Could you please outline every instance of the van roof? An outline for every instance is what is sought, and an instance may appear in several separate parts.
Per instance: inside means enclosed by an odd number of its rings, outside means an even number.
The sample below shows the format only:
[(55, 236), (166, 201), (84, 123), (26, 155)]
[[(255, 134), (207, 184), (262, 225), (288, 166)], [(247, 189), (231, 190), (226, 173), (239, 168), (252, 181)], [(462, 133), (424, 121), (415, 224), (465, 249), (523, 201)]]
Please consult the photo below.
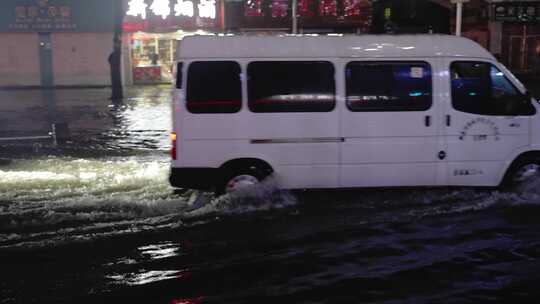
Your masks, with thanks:
[(470, 57), (495, 59), (489, 52), (472, 40), (461, 37), (446, 35), (355, 35), (333, 36), (293, 35), (269, 36), (187, 36), (181, 42), (179, 50), (179, 58), (265, 58), (287, 57), (291, 58), (328, 57), (355, 57), (366, 58), (389, 57), (401, 58), (408, 57)]

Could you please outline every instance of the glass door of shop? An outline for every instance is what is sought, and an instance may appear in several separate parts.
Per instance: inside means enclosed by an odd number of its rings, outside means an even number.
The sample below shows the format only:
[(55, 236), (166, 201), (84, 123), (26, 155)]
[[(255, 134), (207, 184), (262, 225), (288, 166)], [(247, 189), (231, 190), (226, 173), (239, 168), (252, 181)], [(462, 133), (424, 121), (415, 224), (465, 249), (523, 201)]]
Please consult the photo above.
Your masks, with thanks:
[(158, 34), (138, 34), (133, 36), (132, 45), (132, 54), (134, 81), (136, 83), (161, 83), (173, 81), (174, 67), (177, 40)]

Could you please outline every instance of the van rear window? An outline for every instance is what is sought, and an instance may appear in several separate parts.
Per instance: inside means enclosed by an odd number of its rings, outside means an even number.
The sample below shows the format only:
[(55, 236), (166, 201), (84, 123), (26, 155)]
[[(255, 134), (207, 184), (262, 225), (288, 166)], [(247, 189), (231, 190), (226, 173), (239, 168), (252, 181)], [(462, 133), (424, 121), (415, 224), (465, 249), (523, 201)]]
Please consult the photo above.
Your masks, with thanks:
[(346, 67), (346, 96), (347, 106), (350, 110), (355, 112), (386, 111), (422, 111), (427, 110), (431, 107), (432, 101), (432, 83), (431, 68), (429, 64), (425, 62), (349, 62)]
[(249, 63), (247, 71), (248, 75), (248, 91), (249, 107), (251, 111), (258, 113), (281, 112), (325, 112), (332, 111), (335, 106), (335, 93), (334, 68), (332, 63), (324, 61), (261, 61)]
[(188, 111), (192, 113), (234, 113), (240, 111), (242, 98), (241, 89), (241, 69), (238, 63), (233, 61), (197, 61), (190, 64), (188, 69), (186, 94), (187, 106)]

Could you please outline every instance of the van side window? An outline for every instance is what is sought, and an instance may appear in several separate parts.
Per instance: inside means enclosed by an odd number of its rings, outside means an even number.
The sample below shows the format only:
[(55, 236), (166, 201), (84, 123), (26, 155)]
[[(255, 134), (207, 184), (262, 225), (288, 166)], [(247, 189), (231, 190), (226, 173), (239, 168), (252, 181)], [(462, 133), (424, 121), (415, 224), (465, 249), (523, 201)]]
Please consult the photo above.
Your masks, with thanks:
[(335, 91), (334, 68), (332, 63), (324, 61), (261, 61), (249, 63), (247, 71), (248, 77), (248, 91), (249, 107), (251, 111), (258, 113), (285, 112), (328, 112), (333, 110), (335, 106)]
[(347, 106), (351, 111), (356, 112), (393, 111), (422, 111), (427, 110), (431, 107), (432, 101), (432, 85), (431, 68), (429, 64), (425, 62), (349, 62), (346, 67), (346, 98)]
[(192, 113), (234, 113), (240, 111), (242, 102), (241, 83), (241, 67), (237, 62), (231, 61), (199, 61), (190, 63), (188, 68), (186, 98), (188, 111)]
[(181, 89), (182, 87), (182, 82), (183, 78), (182, 77), (182, 73), (183, 63), (181, 62), (180, 61), (177, 65), (177, 71), (176, 69), (177, 74), (176, 81), (176, 87), (177, 89)]
[(491, 64), (484, 62), (464, 62), (452, 62), (451, 67), (452, 105), (456, 110), (472, 114), (487, 115), (513, 116), (518, 115), (533, 115), (535, 110), (525, 95), (520, 93), (501, 71)]

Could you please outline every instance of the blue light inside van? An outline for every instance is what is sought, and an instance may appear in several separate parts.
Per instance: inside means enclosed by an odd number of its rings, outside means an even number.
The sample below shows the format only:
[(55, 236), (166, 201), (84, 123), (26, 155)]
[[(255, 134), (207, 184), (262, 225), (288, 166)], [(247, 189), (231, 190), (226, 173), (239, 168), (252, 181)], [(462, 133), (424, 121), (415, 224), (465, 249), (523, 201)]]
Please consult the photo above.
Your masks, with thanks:
[(471, 96), (475, 96), (478, 94), (474, 92), (470, 92), (469, 95)]
[(410, 95), (408, 96), (414, 97), (418, 97), (424, 95), (420, 92), (412, 92), (408, 94)]

